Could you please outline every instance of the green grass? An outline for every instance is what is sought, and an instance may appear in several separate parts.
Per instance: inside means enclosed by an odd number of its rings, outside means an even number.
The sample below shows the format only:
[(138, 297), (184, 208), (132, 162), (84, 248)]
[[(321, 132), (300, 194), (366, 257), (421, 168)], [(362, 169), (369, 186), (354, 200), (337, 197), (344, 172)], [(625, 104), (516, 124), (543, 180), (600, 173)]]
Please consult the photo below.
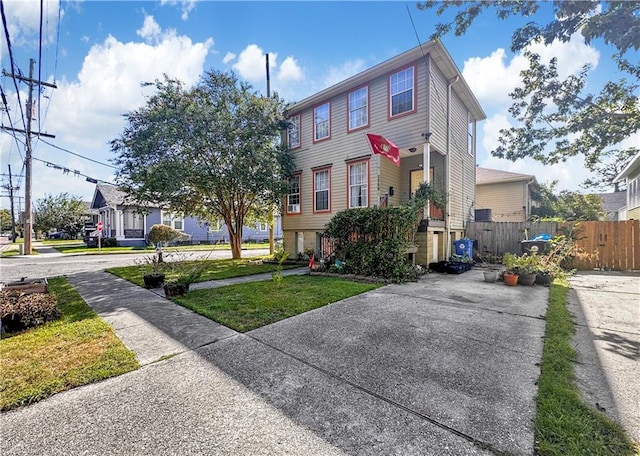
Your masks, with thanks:
[(537, 397), (537, 412), (535, 421), (536, 449), (539, 455), (577, 456), (588, 455), (635, 455), (636, 451), (622, 428), (602, 413), (589, 406), (582, 400), (574, 379), (574, 365), (576, 353), (571, 343), (571, 339), (574, 333), (574, 324), (572, 316), (567, 308), (568, 281), (564, 280), (555, 280), (550, 289), (550, 299), (546, 317), (546, 325), (542, 364)]
[(57, 296), (59, 308), (62, 314), (60, 319), (0, 340), (0, 410), (6, 410), (38, 401), (59, 392), (75, 387), (125, 373), (138, 368), (138, 364), (133, 353), (124, 346), (107, 323), (102, 320), (83, 300), (64, 278), (49, 279), (49, 291)]
[[(271, 272), (277, 270), (277, 265), (269, 263), (257, 264), (252, 263), (262, 257), (255, 257), (253, 258), (210, 260), (197, 260), (198, 264), (203, 263), (205, 269), (199, 281), (203, 281), (223, 279)], [(148, 265), (141, 266), (131, 266), (111, 268), (106, 271), (140, 286), (144, 286), (143, 276), (152, 273), (152, 267)], [(166, 274), (166, 280), (170, 280), (177, 277), (177, 273), (169, 271), (163, 270), (161, 271)], [(295, 268), (299, 265), (283, 265), (283, 269)]]
[[(103, 247), (99, 249), (96, 247), (87, 247), (84, 243), (80, 244), (69, 244), (69, 241), (61, 241), (59, 245), (52, 245), (55, 249), (64, 254), (78, 253), (95, 254), (120, 253), (127, 253), (131, 252), (136, 253), (143, 251), (155, 252), (155, 248), (147, 246), (145, 247), (140, 246), (132, 247)], [(167, 247), (165, 251), (220, 251), (231, 250), (230, 244), (203, 244), (201, 245), (194, 245)], [(268, 248), (270, 244), (260, 243), (249, 243), (241, 245), (243, 250), (251, 250)]]
[(213, 289), (193, 290), (183, 297), (174, 298), (175, 302), (232, 329), (241, 332), (249, 331), (358, 294), (378, 288), (382, 284), (368, 283), (360, 283), (339, 278), (298, 275), (283, 277), (279, 284), (271, 280), (232, 285)]

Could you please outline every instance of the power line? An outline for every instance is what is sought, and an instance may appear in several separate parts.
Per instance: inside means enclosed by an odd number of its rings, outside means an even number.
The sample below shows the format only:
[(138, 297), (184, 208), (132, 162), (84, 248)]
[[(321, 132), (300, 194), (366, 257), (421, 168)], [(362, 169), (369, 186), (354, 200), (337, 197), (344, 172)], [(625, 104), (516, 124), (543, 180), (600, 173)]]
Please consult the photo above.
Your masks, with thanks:
[[(24, 113), (22, 106), (22, 103), (20, 99), (20, 93), (15, 75), (16, 73), (16, 67), (13, 55), (9, 32), (7, 24), (5, 12), (4, 7), (4, 1), (0, 0), (0, 10), (2, 21), (4, 27), (8, 50), (10, 59), (11, 69), (11, 76), (14, 83), (15, 88), (21, 115), (21, 118), (23, 125), (26, 125)], [(4, 71), (2, 73), (6, 75)]]
[(77, 177), (85, 177), (87, 182), (90, 182), (96, 184), (100, 182), (115, 185), (114, 183), (100, 179), (97, 179), (82, 173), (77, 170), (73, 170), (63, 166), (35, 157), (31, 157), (35, 160), (44, 163), (48, 167), (56, 169), (61, 170), (65, 175), (71, 173)]
[[(40, 10), (39, 33), (39, 45), (38, 68), (38, 81), (42, 80), (41, 74), (42, 70), (42, 53), (43, 31), (43, 25), (44, 5), (43, 0), (40, 0)], [(37, 104), (38, 112), (38, 129), (41, 130), (41, 111), (40, 107), (41, 99), (41, 90), (39, 87), (38, 94)]]
[[(10, 112), (5, 92), (0, 85), (0, 95), (5, 108), (11, 129), (14, 130), (14, 127), (13, 122), (10, 115)], [(19, 141), (16, 134), (14, 132), (12, 135), (16, 143), (16, 146), (19, 146)], [(25, 158), (23, 157), (19, 147), (17, 147), (18, 152), (22, 161)], [(10, 159), (10, 154), (9, 157)]]
[(118, 169), (117, 167), (104, 163), (98, 161), (82, 155), (61, 147), (50, 143), (40, 138), (39, 138), (42, 143), (49, 145), (49, 146), (76, 156), (95, 163), (104, 166), (114, 169)]

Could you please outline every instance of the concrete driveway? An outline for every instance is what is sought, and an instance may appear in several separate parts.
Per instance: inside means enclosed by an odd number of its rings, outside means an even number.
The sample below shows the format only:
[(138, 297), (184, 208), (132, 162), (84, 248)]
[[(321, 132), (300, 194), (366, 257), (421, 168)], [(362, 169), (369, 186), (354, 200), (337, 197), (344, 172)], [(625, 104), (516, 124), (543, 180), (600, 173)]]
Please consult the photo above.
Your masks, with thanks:
[[(147, 365), (132, 373), (55, 396), (34, 406), (0, 415), (3, 454), (302, 454), (406, 455), (533, 454), (533, 421), (545, 322), (548, 288), (539, 287), (509, 287), (501, 283), (485, 284), (480, 269), (458, 275), (429, 274), (416, 283), (387, 286), (245, 334), (230, 332), (204, 345), (188, 346), (194, 335), (161, 316), (175, 305), (142, 289), (147, 303), (140, 303), (121, 282), (111, 288), (124, 294), (118, 306), (139, 316), (146, 314), (136, 306), (143, 306), (155, 326), (154, 338), (168, 333), (185, 352)], [(87, 274), (85, 290), (93, 289)], [(120, 299), (114, 290), (110, 299)], [(149, 314), (150, 304), (158, 310)]]
[(581, 272), (570, 278), (569, 308), (576, 317), (576, 333), (574, 341), (578, 356), (576, 367), (577, 382), (587, 401), (622, 424), (634, 442), (640, 442), (640, 273), (602, 272)]

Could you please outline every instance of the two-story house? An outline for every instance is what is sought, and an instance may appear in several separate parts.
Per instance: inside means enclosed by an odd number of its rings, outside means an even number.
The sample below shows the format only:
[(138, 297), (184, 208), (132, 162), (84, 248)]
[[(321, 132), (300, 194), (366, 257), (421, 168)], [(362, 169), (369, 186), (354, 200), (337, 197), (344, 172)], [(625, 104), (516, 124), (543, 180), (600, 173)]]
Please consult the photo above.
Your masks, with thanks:
[(635, 220), (640, 219), (640, 152), (633, 157), (627, 165), (614, 180), (614, 183), (624, 183), (626, 186), (626, 206), (619, 211), (619, 220)]
[[(287, 117), (290, 123), (286, 139), (293, 154), (297, 170), (291, 180), (283, 211), (283, 234), (285, 250), (292, 255), (312, 249), (322, 256), (329, 254), (322, 242), (322, 233), (325, 225), (338, 211), (355, 208), (406, 204), (421, 182), (430, 182), (447, 195), (446, 210), (440, 211), (433, 207), (425, 211), (424, 220), (415, 238), (418, 248), (416, 260), (420, 265), (450, 257), (453, 240), (463, 237), (466, 222), (472, 220), (475, 197), (476, 142), (477, 122), (487, 117), (451, 57), (440, 42), (427, 42), (287, 107)], [(366, 133), (380, 135), (399, 149), (399, 162), (373, 152)]]

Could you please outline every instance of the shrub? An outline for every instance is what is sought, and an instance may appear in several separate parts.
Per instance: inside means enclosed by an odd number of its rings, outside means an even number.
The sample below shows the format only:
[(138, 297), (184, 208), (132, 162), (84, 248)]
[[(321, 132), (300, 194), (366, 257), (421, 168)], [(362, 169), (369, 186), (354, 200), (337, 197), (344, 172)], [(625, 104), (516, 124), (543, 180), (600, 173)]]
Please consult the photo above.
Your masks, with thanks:
[(117, 247), (118, 245), (117, 239), (114, 237), (107, 237), (102, 240), (101, 246), (104, 247)]
[(185, 235), (181, 232), (163, 224), (156, 224), (151, 227), (148, 237), (149, 241), (155, 245), (160, 243), (165, 244), (178, 239), (184, 239)]
[(37, 293), (27, 294), (13, 290), (4, 290), (0, 292), (0, 316), (2, 324), (2, 330), (6, 332), (13, 332), (37, 326), (56, 319), (60, 316), (60, 312), (56, 306), (57, 300), (54, 295), (42, 293)]

